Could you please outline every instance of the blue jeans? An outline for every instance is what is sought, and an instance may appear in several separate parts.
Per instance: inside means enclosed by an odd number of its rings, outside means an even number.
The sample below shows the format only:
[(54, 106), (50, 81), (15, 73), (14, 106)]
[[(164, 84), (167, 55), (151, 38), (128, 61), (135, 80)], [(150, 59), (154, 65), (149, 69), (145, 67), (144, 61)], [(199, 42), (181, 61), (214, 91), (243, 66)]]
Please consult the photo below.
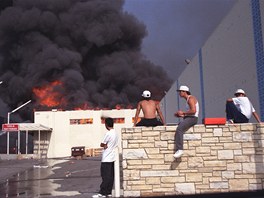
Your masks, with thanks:
[(249, 120), (245, 115), (241, 113), (232, 101), (230, 101), (226, 103), (226, 116), (227, 120), (231, 119), (235, 122), (233, 123), (248, 123), (249, 121)]
[(190, 128), (196, 124), (197, 124), (198, 120), (198, 117), (190, 116), (186, 116), (179, 124), (176, 130), (175, 138), (176, 150), (176, 151), (179, 150), (183, 150), (183, 134)]

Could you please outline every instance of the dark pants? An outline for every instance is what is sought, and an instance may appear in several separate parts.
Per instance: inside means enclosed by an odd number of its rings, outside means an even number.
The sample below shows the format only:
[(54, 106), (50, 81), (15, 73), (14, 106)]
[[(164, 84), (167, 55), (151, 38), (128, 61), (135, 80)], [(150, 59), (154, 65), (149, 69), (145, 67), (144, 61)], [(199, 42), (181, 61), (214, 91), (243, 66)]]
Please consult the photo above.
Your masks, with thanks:
[(176, 150), (176, 151), (179, 150), (183, 150), (183, 136), (184, 134), (188, 129), (196, 124), (197, 124), (198, 120), (198, 117), (190, 116), (186, 116), (188, 117), (184, 117), (184, 118), (179, 124), (176, 130), (175, 138)]
[(158, 120), (157, 119), (157, 118), (150, 119), (142, 118), (141, 121), (136, 124), (136, 126), (144, 126), (148, 127), (152, 126), (153, 127), (157, 126), (161, 126), (164, 124)]
[(102, 162), (101, 165), (101, 172), (102, 182), (100, 186), (100, 191), (99, 193), (103, 195), (107, 195), (112, 194), (112, 190), (114, 182), (114, 162)]
[(227, 120), (233, 119), (234, 123), (248, 123), (249, 121), (249, 120), (245, 115), (240, 112), (232, 101), (230, 101), (226, 103), (226, 116)]

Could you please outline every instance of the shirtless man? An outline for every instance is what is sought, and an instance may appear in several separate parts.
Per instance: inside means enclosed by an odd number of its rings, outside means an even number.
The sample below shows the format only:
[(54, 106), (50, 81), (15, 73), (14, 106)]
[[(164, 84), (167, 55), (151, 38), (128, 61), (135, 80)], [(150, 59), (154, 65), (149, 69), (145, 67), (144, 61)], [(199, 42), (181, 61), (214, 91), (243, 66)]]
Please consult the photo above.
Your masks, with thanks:
[[(157, 126), (164, 125), (165, 122), (161, 111), (160, 108), (159, 103), (151, 99), (151, 95), (150, 91), (146, 90), (142, 93), (143, 100), (138, 103), (136, 113), (135, 115), (134, 126)], [(140, 122), (137, 123), (137, 122), (141, 109), (142, 109), (144, 115), (144, 119), (143, 117)], [(157, 112), (161, 120), (161, 121), (158, 120), (156, 116), (156, 112)]]

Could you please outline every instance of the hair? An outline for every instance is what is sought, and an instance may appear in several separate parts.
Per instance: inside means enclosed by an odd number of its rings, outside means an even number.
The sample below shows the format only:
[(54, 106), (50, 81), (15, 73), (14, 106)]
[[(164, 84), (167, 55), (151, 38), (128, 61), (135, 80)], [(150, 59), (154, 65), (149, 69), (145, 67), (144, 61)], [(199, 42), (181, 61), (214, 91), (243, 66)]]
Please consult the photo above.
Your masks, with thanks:
[(188, 93), (187, 94), (187, 95), (191, 95), (191, 92), (189, 91), (178, 90), (181, 91)]
[(151, 100), (151, 97), (145, 97), (143, 96), (141, 97), (145, 100)]
[(234, 95), (237, 97), (241, 95), (246, 96), (246, 94), (242, 93), (235, 93)]
[(106, 126), (111, 127), (113, 127), (114, 123), (114, 122), (113, 118), (108, 117), (108, 118), (105, 119), (105, 122)]

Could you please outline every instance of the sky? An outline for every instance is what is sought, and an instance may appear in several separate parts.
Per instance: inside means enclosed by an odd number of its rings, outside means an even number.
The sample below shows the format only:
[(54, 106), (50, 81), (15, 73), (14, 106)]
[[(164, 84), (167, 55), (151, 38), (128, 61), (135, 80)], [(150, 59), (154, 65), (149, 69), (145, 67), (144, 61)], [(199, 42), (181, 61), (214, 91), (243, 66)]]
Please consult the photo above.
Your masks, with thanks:
[(147, 27), (148, 35), (144, 38), (142, 46), (142, 53), (151, 61), (155, 64), (162, 66), (173, 80), (176, 80), (177, 78), (186, 66), (185, 59), (191, 60), (196, 54), (223, 19), (228, 13), (236, 1), (237, 0), (126, 0), (123, 9), (132, 14), (140, 21), (144, 23)]

